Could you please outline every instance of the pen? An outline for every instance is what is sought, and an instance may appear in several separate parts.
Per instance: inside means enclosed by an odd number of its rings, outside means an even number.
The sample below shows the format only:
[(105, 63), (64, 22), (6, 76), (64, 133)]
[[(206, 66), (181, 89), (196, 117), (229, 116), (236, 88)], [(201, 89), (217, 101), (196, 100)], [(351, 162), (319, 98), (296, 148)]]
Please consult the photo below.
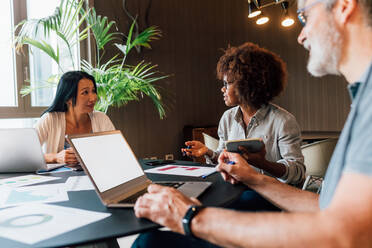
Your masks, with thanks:
[[(192, 147), (191, 146), (187, 146), (186, 149), (191, 149)], [(185, 156), (186, 156), (186, 152), (182, 152), (182, 155)]]
[(233, 165), (236, 163), (234, 161), (230, 161), (226, 164)]
[(204, 179), (210, 175), (216, 172), (217, 172), (215, 168), (214, 170), (201, 176), (203, 179)]

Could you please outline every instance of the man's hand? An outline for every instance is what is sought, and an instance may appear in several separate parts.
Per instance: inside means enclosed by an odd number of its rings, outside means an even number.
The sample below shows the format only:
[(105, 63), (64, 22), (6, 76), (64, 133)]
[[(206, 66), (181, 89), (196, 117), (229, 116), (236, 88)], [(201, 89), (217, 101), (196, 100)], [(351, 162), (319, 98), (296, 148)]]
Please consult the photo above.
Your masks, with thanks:
[(182, 148), (181, 151), (190, 157), (199, 157), (204, 155), (208, 152), (208, 148), (202, 143), (198, 141), (192, 140), (194, 141), (189, 141), (185, 142), (185, 145), (190, 148)]
[(234, 184), (241, 182), (247, 185), (256, 184), (258, 179), (261, 174), (256, 171), (240, 154), (236, 153), (231, 153), (224, 150), (220, 155), (218, 159), (219, 163), (217, 167), (217, 171), (221, 172), (221, 174), (224, 180)]
[(184, 234), (182, 223), (182, 219), (190, 205), (202, 205), (197, 199), (193, 198), (189, 198), (185, 196), (180, 192), (174, 188), (161, 186), (154, 184), (148, 187), (148, 193), (142, 196), (137, 200), (134, 208), (136, 216), (149, 219), (161, 225), (165, 226), (169, 228), (173, 231)]

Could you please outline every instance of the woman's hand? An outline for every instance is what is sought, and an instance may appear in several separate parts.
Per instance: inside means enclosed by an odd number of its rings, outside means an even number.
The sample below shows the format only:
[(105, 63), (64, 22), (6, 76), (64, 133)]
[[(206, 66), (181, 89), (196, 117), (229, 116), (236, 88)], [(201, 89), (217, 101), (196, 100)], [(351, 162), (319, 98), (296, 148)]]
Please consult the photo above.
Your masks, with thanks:
[(198, 141), (192, 140), (194, 141), (189, 141), (185, 142), (185, 145), (189, 148), (182, 148), (181, 151), (185, 154), (190, 157), (199, 157), (205, 155), (209, 150), (204, 144)]
[(240, 154), (236, 153), (231, 153), (224, 150), (220, 155), (218, 159), (219, 163), (217, 167), (217, 171), (221, 172), (221, 174), (224, 180), (234, 184), (241, 182), (249, 186), (249, 185), (256, 184), (261, 174), (256, 171)]
[(239, 150), (242, 152), (242, 157), (250, 164), (258, 168), (260, 168), (268, 161), (265, 159), (266, 153), (265, 145), (264, 144), (262, 148), (259, 152), (253, 153), (249, 153), (247, 149), (244, 147), (243, 146), (239, 146)]
[(78, 162), (77, 158), (76, 157), (75, 152), (71, 149), (73, 148), (69, 148), (67, 149), (62, 151), (56, 154), (56, 162), (62, 164), (77, 164)]

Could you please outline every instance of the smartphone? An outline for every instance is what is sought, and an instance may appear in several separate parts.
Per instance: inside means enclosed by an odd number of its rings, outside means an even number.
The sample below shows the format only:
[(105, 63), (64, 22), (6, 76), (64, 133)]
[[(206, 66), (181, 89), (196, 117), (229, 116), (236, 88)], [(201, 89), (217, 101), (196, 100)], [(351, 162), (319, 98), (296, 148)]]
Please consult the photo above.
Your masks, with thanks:
[(245, 139), (241, 140), (236, 140), (226, 141), (226, 148), (228, 152), (241, 153), (243, 152), (240, 149), (239, 151), (239, 146), (241, 146), (247, 149), (249, 153), (255, 153), (259, 152), (263, 148), (264, 144), (262, 140), (260, 139)]

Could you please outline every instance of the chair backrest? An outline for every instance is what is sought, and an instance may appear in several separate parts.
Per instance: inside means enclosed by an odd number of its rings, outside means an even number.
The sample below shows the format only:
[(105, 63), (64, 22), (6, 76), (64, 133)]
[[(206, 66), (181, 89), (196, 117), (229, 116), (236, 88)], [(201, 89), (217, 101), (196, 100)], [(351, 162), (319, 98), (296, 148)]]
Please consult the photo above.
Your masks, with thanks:
[(327, 139), (324, 140), (305, 145), (304, 144), (301, 148), (304, 158), (304, 163), (306, 167), (306, 176), (310, 175), (315, 176), (324, 177), (326, 171), (328, 167), (329, 162), (332, 155), (338, 139)]
[(216, 151), (218, 147), (219, 141), (219, 140), (203, 132), (202, 134), (204, 139), (204, 143), (206, 147), (207, 146), (210, 150)]

